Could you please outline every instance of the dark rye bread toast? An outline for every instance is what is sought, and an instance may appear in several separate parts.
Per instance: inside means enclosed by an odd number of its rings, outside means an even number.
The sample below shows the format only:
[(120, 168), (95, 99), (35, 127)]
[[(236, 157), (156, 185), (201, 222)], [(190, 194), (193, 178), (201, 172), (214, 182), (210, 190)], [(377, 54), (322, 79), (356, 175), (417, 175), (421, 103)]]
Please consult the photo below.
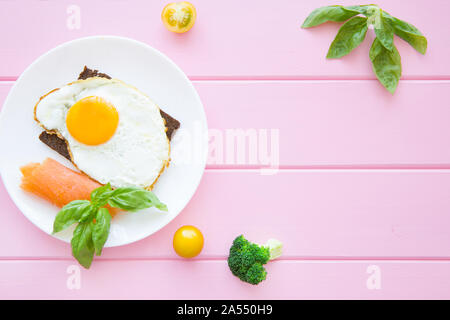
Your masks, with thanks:
[[(55, 151), (69, 160), (71, 160), (70, 154), (65, 140), (61, 138), (56, 134), (44, 131), (40, 134), (39, 138), (41, 141)], [(160, 109), (160, 113), (165, 122), (167, 130), (166, 133), (167, 137), (170, 141), (174, 131), (180, 127), (180, 122), (166, 113)], [(83, 70), (79, 75), (78, 80), (84, 80), (88, 78), (95, 77), (103, 77), (108, 79), (112, 79), (109, 75), (102, 73), (98, 72), (98, 70), (92, 70), (85, 66)]]

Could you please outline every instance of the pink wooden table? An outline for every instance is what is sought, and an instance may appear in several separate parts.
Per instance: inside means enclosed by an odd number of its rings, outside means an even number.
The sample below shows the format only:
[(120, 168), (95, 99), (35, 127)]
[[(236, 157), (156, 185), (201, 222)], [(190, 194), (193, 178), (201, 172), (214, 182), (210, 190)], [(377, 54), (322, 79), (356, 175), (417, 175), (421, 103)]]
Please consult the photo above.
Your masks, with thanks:
[[(331, 23), (309, 31), (300, 29), (301, 22), (315, 7), (332, 4), (358, 4), (354, 1), (302, 0), (226, 1), (194, 0), (199, 18), (191, 31), (182, 35), (169, 33), (160, 22), (161, 10), (168, 0), (27, 1), (1, 0), (0, 5), (0, 106), (20, 73), (37, 57), (60, 43), (83, 36), (103, 34), (121, 35), (142, 41), (162, 51), (175, 61), (193, 81), (204, 103), (210, 128), (218, 135), (237, 129), (279, 133), (279, 170), (270, 175), (260, 174), (265, 159), (240, 163), (221, 161), (220, 157), (211, 157), (199, 189), (185, 210), (163, 230), (139, 242), (119, 248), (106, 249), (89, 270), (78, 270), (68, 245), (52, 238), (36, 228), (20, 213), (0, 183), (0, 298), (135, 298), (139, 299), (178, 298), (269, 299), (288, 298), (450, 298), (450, 60), (450, 23), (447, 18), (450, 7), (449, 0), (433, 0), (433, 11), (429, 13), (430, 0), (379, 0), (378, 4), (389, 12), (416, 25), (429, 39), (427, 56), (420, 55), (399, 38), (395, 40), (403, 61), (403, 77), (393, 97), (374, 79), (367, 53), (374, 34), (369, 32), (366, 41), (349, 56), (341, 60), (327, 61), (324, 57), (339, 25)], [(229, 272), (226, 262), (227, 252), (233, 238), (242, 232), (253, 241), (263, 241), (272, 236), (285, 243), (285, 256), (267, 266), (269, 278), (257, 287), (242, 283)], [(198, 258), (186, 262), (176, 255), (170, 245), (176, 229), (185, 224), (199, 226), (206, 238), (204, 250)], [(73, 17), (79, 11), (81, 24), (74, 23)]]

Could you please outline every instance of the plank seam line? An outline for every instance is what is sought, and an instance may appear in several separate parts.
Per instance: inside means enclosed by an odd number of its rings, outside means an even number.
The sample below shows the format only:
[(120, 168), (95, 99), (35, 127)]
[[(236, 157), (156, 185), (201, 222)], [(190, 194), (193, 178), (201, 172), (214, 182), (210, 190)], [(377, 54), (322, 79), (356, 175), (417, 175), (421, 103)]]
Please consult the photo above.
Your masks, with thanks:
[[(286, 81), (318, 81), (316, 82), (325, 81), (379, 81), (374, 77), (356, 77), (334, 76), (265, 76), (187, 76), (192, 81), (225, 81), (279, 81), (281, 82)], [(448, 76), (405, 76), (400, 79), (400, 81), (449, 81), (450, 77)]]
[[(369, 167), (365, 168), (329, 168), (279, 168), (269, 175), (273, 176), (281, 173), (285, 173), (318, 172), (337, 172), (335, 173), (352, 172), (356, 173), (359, 172), (367, 172), (392, 173), (399, 172), (406, 173), (432, 173), (430, 172), (447, 174), (450, 173), (450, 168), (383, 168), (373, 168)], [(231, 172), (244, 172), (250, 173), (261, 174), (261, 170), (264, 167), (258, 168), (247, 168), (243, 167), (237, 168), (216, 168), (206, 167), (205, 171), (210, 172), (224, 172), (222, 173)]]
[[(364, 262), (415, 262), (419, 263), (432, 262), (450, 262), (450, 257), (297, 257), (293, 256), (291, 257), (279, 258), (271, 262), (305, 262)], [(134, 257), (108, 258), (96, 257), (95, 261), (175, 261), (191, 263), (189, 262), (226, 261), (227, 257), (218, 257), (198, 258), (188, 260), (175, 257)], [(71, 257), (57, 257), (44, 256), (40, 257), (0, 257), (0, 262), (17, 261), (69, 261), (77, 262)]]
[[(418, 171), (422, 170), (426, 171), (433, 170), (438, 170), (446, 171), (450, 170), (450, 164), (434, 165), (378, 165), (372, 164), (374, 165), (297, 165), (284, 165), (272, 169), (281, 170), (303, 171), (308, 170), (308, 171), (321, 170), (328, 170), (332, 171), (345, 170), (363, 171), (367, 170), (394, 171), (398, 170), (401, 171)], [(250, 165), (210, 165), (206, 164), (206, 170), (240, 170), (259, 171), (268, 168), (264, 166)]]
[[(196, 82), (265, 82), (287, 82), (300, 81), (323, 82), (330, 81), (328, 82), (341, 81), (343, 82), (348, 81), (377, 81), (377, 78), (351, 77), (280, 77), (199, 77), (191, 76), (193, 77), (188, 77), (191, 81)], [(400, 79), (401, 82), (446, 82), (450, 81), (450, 77), (410, 77)], [(0, 82), (11, 83), (17, 81), (18, 77), (0, 76)]]

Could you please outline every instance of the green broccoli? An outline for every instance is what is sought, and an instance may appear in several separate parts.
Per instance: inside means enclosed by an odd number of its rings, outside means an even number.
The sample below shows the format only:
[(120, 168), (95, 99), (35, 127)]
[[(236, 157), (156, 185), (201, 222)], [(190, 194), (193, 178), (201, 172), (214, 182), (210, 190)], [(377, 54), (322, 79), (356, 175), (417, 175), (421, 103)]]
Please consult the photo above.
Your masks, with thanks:
[(250, 242), (240, 235), (233, 241), (228, 258), (228, 264), (230, 269), (233, 274), (243, 281), (255, 285), (266, 279), (267, 272), (263, 266), (265, 264), (269, 261), (281, 256), (282, 250), (282, 244), (280, 241), (273, 239), (268, 240), (265, 246), (263, 246)]

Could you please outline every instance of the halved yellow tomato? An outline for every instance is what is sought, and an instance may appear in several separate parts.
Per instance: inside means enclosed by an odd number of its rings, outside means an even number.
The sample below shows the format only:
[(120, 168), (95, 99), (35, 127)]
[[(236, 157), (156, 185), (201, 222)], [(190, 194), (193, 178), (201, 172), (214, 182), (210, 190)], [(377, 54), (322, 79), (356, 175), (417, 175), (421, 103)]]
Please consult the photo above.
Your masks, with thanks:
[(182, 33), (186, 32), (192, 28), (195, 22), (197, 16), (195, 7), (190, 3), (186, 1), (181, 1), (183, 2), (170, 3), (164, 7), (161, 16), (163, 22), (167, 29), (170, 31), (178, 33)]

